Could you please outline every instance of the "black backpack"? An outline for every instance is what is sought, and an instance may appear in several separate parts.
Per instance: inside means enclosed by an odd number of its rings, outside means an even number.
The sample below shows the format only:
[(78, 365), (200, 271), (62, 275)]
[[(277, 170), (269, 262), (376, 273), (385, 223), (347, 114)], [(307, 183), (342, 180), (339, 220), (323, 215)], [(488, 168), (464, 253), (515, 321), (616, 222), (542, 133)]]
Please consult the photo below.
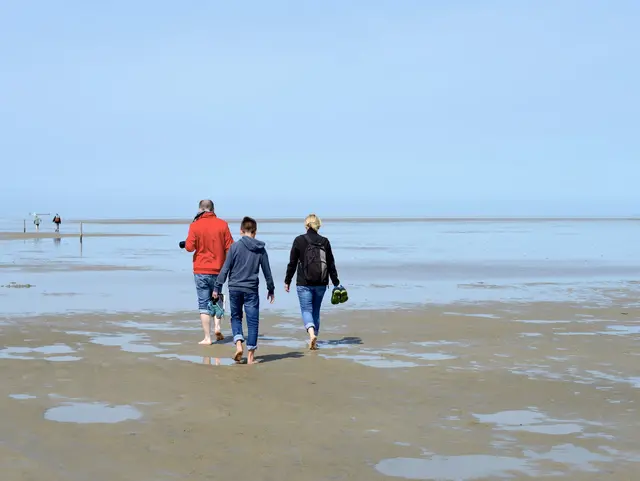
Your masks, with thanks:
[(328, 283), (328, 274), (327, 255), (325, 247), (325, 242), (321, 241), (317, 242), (313, 242), (308, 236), (305, 236), (308, 242), (308, 244), (305, 250), (302, 263), (303, 274), (307, 283), (314, 285), (322, 285)]

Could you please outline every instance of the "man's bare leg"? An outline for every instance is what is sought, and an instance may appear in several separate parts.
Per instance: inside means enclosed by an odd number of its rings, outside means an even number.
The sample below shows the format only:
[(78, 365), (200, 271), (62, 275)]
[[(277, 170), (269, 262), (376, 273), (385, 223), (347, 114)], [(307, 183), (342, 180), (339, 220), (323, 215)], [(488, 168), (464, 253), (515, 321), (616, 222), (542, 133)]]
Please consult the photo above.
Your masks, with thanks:
[(221, 332), (221, 318), (217, 317), (214, 317), (214, 331), (216, 338), (217, 341), (222, 341), (224, 340), (224, 336)]
[(236, 352), (233, 358), (236, 362), (240, 362), (242, 360), (243, 352), (243, 347), (242, 340), (241, 342), (240, 340), (236, 342)]
[(198, 343), (201, 345), (212, 345), (210, 329), (211, 321), (209, 314), (200, 313), (200, 317), (204, 334), (204, 339)]
[(315, 328), (313, 327), (309, 327), (308, 331), (309, 335), (309, 349), (312, 350), (316, 350), (317, 348), (317, 337), (315, 333)]

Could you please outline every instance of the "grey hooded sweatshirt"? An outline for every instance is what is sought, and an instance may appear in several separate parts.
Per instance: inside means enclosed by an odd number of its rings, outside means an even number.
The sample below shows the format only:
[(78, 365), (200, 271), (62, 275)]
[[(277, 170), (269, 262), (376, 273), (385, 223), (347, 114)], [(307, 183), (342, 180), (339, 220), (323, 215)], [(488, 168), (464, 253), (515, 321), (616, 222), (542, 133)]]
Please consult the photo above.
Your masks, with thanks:
[(275, 289), (271, 271), (267, 252), (265, 248), (265, 243), (249, 236), (242, 236), (238, 241), (232, 244), (230, 248), (223, 266), (218, 276), (216, 284), (216, 292), (220, 292), (228, 276), (229, 280), (229, 290), (235, 290), (250, 293), (257, 292), (259, 285), (259, 270), (262, 269), (267, 285), (268, 294), (273, 294)]

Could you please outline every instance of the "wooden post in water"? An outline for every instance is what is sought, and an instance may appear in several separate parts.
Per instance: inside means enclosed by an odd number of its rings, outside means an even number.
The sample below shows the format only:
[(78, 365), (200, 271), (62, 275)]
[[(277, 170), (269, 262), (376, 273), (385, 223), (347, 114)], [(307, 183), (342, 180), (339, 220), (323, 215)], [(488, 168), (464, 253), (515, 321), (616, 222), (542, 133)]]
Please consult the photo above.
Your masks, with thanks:
[(23, 219), (23, 233), (26, 233), (26, 219)]
[(83, 241), (83, 224), (81, 221), (80, 226), (80, 243), (84, 242)]

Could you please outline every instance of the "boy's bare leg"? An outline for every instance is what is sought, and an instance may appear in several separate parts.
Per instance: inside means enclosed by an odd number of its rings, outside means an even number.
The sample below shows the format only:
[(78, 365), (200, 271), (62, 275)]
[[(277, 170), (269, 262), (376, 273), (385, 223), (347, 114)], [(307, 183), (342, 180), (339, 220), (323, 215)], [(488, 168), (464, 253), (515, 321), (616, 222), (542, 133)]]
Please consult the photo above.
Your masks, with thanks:
[(224, 336), (221, 332), (221, 318), (217, 317), (214, 317), (214, 330), (215, 336), (217, 341), (221, 341), (224, 340)]
[(249, 350), (248, 353), (247, 360), (247, 364), (256, 364), (257, 362), (255, 359), (255, 350)]
[(309, 349), (312, 350), (316, 350), (317, 348), (317, 337), (315, 333), (315, 328), (311, 326), (308, 330), (309, 336)]
[(211, 322), (209, 314), (200, 313), (200, 317), (204, 334), (204, 339), (198, 343), (201, 345), (211, 345), (212, 343), (211, 339), (210, 328)]
[(243, 344), (240, 340), (236, 342), (236, 352), (233, 358), (236, 362), (240, 362), (242, 360), (243, 352)]

